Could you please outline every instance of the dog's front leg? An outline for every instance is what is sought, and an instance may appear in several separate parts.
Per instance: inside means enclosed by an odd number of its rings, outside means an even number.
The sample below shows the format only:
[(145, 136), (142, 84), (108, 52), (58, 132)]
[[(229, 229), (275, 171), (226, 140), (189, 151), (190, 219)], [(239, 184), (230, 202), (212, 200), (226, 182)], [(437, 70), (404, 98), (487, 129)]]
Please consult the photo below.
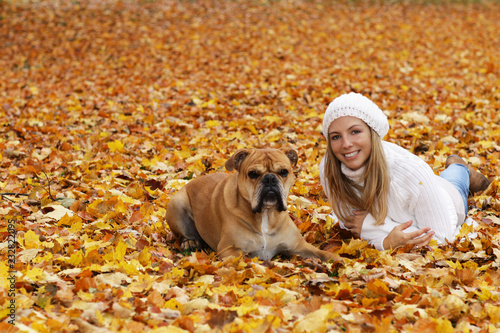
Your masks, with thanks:
[(236, 257), (238, 257), (246, 254), (238, 247), (232, 241), (222, 238), (217, 247), (217, 251), (221, 259), (222, 258), (226, 258), (231, 256)]
[(313, 246), (303, 239), (298, 242), (296, 247), (290, 250), (290, 253), (293, 254), (298, 255), (305, 258), (317, 258), (324, 262), (332, 260), (336, 262), (341, 260), (340, 256), (336, 254), (321, 250)]

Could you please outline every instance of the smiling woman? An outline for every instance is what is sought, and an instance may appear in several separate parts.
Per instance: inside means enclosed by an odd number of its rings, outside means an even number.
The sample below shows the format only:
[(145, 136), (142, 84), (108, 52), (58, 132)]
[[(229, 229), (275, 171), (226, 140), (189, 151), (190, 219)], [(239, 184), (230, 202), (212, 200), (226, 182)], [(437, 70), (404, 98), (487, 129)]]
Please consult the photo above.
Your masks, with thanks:
[(453, 155), (449, 157), (446, 164), (447, 168), (440, 176), (435, 175), (431, 168), (419, 157), (396, 145), (382, 140), (389, 130), (389, 126), (386, 115), (367, 97), (354, 93), (350, 93), (336, 98), (327, 108), (323, 122), (323, 133), (328, 141), (327, 152), (320, 165), (320, 176), (323, 187), (333, 208), (333, 217), (338, 219), (341, 227), (351, 230), (355, 235), (367, 240), (378, 249), (388, 249), (408, 244), (425, 245), (433, 238), (440, 243), (453, 239), (467, 218), (467, 199), (469, 192), (477, 192), (485, 190), (490, 184), (485, 177), (468, 166), (460, 157)]

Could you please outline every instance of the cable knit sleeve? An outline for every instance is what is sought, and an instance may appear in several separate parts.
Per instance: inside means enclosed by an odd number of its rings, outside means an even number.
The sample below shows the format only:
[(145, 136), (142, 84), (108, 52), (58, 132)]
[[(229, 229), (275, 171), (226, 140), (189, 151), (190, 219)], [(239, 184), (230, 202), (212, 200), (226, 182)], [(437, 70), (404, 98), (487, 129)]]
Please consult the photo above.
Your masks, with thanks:
[(437, 175), (425, 173), (421, 175), (421, 180), (418, 185), (418, 196), (415, 202), (414, 212), (416, 225), (419, 229), (426, 227), (430, 227), (435, 233), (434, 237), (439, 243), (443, 243), (446, 239), (453, 240), (457, 224), (457, 215), (454, 203), (448, 193), (438, 185), (434, 178)]
[[(391, 188), (390, 199), (392, 202), (392, 206), (396, 206), (400, 203), (404, 203), (404, 205), (399, 204), (398, 211), (405, 210), (414, 221), (414, 225), (419, 229), (430, 227), (435, 233), (434, 237), (439, 243), (443, 243), (446, 239), (453, 240), (458, 221), (456, 208), (451, 197), (440, 185), (436, 178), (438, 177), (426, 163), (418, 157), (408, 152), (404, 163), (401, 159), (390, 165), (391, 173)], [(399, 221), (403, 223), (407, 221)]]

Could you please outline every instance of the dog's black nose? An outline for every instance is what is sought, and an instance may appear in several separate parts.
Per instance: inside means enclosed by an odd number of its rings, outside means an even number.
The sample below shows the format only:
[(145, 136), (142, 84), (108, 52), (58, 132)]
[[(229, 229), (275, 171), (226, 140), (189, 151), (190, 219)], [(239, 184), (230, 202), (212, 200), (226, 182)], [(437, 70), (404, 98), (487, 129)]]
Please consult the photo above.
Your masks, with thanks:
[(262, 180), (262, 183), (268, 185), (276, 185), (277, 183), (277, 177), (272, 174), (268, 174), (264, 176)]

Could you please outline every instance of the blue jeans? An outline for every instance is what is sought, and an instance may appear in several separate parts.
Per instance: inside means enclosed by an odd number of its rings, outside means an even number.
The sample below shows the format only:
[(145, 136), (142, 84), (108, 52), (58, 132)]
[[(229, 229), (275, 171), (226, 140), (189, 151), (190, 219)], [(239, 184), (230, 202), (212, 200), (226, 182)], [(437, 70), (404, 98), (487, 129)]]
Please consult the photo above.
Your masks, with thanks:
[(466, 166), (461, 164), (452, 164), (440, 174), (440, 178), (441, 177), (445, 179), (455, 186), (463, 198), (465, 210), (466, 215), (468, 211), (468, 206), (467, 201), (469, 192), (470, 180), (470, 172)]

